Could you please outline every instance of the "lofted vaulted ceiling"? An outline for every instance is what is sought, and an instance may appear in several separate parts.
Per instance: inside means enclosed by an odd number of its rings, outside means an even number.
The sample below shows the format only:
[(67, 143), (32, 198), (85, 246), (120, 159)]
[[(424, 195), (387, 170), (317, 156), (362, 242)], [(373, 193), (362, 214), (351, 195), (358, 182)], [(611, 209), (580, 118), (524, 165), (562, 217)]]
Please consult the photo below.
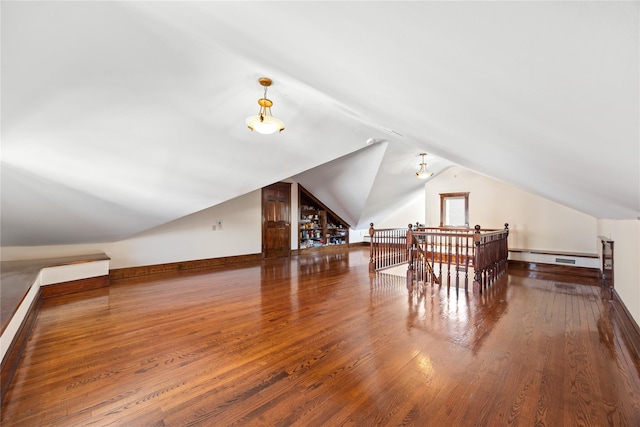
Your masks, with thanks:
[[(2, 2), (1, 6), (1, 232), (2, 246), (69, 244), (116, 241), (293, 176), (356, 228), (366, 228), (368, 223), (422, 190), (424, 183), (414, 177), (422, 151), (436, 174), (455, 163), (599, 218), (632, 219), (640, 218), (639, 75), (639, 2), (220, 2), (57, 2)], [(268, 93), (275, 115), (285, 121), (286, 131), (273, 135), (252, 134), (244, 124), (246, 117), (256, 114), (263, 91), (257, 80), (264, 75), (275, 81)]]

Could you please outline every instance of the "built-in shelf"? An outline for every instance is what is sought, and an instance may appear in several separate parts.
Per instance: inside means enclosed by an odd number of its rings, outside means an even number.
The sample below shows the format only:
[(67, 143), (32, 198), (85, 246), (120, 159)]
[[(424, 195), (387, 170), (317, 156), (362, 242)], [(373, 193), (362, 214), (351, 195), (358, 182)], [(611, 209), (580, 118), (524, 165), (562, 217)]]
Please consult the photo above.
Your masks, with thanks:
[(298, 199), (299, 203), (298, 234), (299, 249), (303, 250), (315, 248), (324, 248), (348, 245), (349, 239), (349, 225), (314, 196), (310, 192), (300, 185), (298, 185), (299, 195)]

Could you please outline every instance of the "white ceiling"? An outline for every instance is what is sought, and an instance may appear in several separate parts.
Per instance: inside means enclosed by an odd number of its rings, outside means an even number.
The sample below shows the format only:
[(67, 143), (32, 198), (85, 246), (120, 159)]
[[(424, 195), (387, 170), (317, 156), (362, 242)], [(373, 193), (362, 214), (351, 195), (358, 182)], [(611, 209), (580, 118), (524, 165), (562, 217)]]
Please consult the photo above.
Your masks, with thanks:
[[(1, 18), (2, 246), (64, 244), (115, 241), (293, 176), (356, 228), (367, 228), (369, 223), (422, 190), (424, 183), (415, 178), (420, 152), (427, 151), (429, 167), (437, 173), (455, 163), (599, 218), (630, 219), (640, 218), (639, 73), (639, 2), (126, 2), (1, 2)], [(284, 133), (266, 136), (249, 132), (243, 121), (258, 110), (257, 99), (264, 94), (256, 80), (263, 75), (275, 80), (267, 95), (274, 101), (273, 113), (287, 125)]]

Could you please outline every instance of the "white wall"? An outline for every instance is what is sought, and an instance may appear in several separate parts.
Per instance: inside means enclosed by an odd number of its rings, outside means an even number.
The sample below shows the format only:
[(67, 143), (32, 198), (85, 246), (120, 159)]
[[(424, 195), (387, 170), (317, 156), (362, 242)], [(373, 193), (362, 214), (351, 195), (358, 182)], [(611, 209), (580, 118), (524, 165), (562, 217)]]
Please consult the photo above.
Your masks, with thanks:
[(609, 238), (614, 241), (614, 287), (628, 309), (638, 324), (640, 324), (640, 221), (636, 220), (612, 220), (600, 219), (598, 222), (598, 234)]
[(440, 226), (440, 193), (459, 192), (469, 192), (469, 218), (471, 228), (477, 224), (485, 228), (503, 229), (505, 223), (509, 223), (509, 247), (514, 249), (547, 250), (590, 253), (595, 255), (598, 251), (597, 228), (597, 220), (593, 217), (498, 181), (475, 173), (460, 167), (452, 167), (426, 183), (425, 190), (425, 205), (426, 219), (425, 226)]
[[(2, 248), (2, 261), (45, 258), (89, 254), (103, 252), (111, 258), (110, 269), (176, 262), (181, 261), (260, 253), (261, 249), (262, 218), (261, 205), (261, 189), (247, 194), (215, 206), (152, 229), (122, 241), (101, 244), (29, 247), (10, 247)], [(217, 224), (218, 219), (222, 221), (222, 228), (214, 231), (212, 227)]]
[[(261, 253), (262, 237), (262, 210), (261, 189), (152, 229), (122, 241), (108, 243), (77, 245), (26, 247), (2, 247), (1, 259), (5, 261), (48, 258), (98, 253), (105, 253), (111, 258), (110, 269), (170, 263), (182, 261)], [(291, 249), (298, 249), (298, 193), (297, 182), (286, 180), (291, 183)], [(221, 230), (217, 225), (218, 220), (223, 221)], [(216, 231), (212, 229), (216, 224)]]
[[(112, 260), (112, 268), (117, 268), (168, 263), (182, 261), (261, 253), (262, 216), (261, 207), (261, 190), (257, 190), (226, 202), (147, 231), (131, 238), (114, 244), (108, 254)], [(221, 229), (217, 224), (218, 220), (222, 222)], [(212, 230), (216, 224), (216, 231)]]
[(403, 205), (394, 210), (387, 216), (383, 218), (374, 225), (377, 228), (403, 228), (407, 227), (409, 223), (414, 224), (417, 222), (424, 223), (425, 213), (424, 209), (425, 203), (425, 191), (416, 192), (416, 196), (409, 200)]
[[(424, 219), (425, 193), (423, 189), (415, 193), (414, 197), (411, 198), (402, 205), (391, 211), (385, 216), (379, 219), (373, 226), (378, 229), (391, 228), (403, 228), (407, 227), (409, 223), (414, 224), (417, 222), (424, 223)], [(369, 228), (364, 229), (351, 229), (349, 239), (350, 243), (362, 242), (369, 237)]]

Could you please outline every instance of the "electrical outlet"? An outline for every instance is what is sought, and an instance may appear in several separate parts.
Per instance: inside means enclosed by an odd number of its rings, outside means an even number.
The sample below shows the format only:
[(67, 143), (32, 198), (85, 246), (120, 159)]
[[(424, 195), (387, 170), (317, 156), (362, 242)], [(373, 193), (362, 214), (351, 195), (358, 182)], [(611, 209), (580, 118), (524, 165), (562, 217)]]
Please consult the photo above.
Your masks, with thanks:
[(216, 224), (212, 225), (212, 231), (216, 231), (217, 230), (217, 226), (215, 225)]

